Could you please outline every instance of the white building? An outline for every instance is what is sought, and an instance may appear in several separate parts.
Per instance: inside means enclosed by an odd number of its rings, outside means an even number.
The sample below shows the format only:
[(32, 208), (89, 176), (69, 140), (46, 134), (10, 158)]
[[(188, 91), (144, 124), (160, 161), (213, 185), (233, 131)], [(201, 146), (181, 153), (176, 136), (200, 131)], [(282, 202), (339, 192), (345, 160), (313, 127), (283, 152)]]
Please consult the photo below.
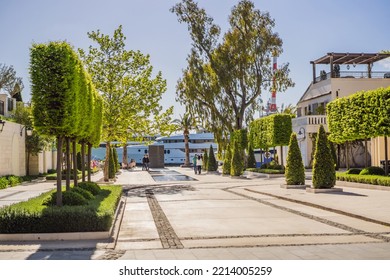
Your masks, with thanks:
[[(313, 148), (313, 133), (317, 133), (320, 125), (324, 125), (325, 130), (327, 131), (327, 122), (325, 109), (327, 103), (337, 98), (344, 97), (363, 90), (372, 90), (377, 88), (390, 86), (390, 72), (376, 72), (372, 70), (375, 62), (388, 58), (390, 54), (376, 53), (329, 53), (324, 56), (311, 62), (313, 69), (313, 80), (297, 104), (297, 117), (292, 120), (293, 131), (297, 133), (300, 147), (305, 167), (310, 167), (311, 163)], [(367, 146), (370, 152), (370, 162), (372, 166), (380, 166), (380, 161), (384, 159), (384, 144), (383, 137), (367, 140)], [(358, 152), (352, 160), (351, 165), (357, 165), (364, 166), (365, 162), (364, 153)], [(330, 71), (321, 70), (319, 76), (317, 76), (318, 65), (328, 65)], [(345, 165), (345, 162), (341, 161), (341, 166)], [(342, 153), (339, 158), (343, 158)], [(364, 150), (363, 146), (360, 150)]]

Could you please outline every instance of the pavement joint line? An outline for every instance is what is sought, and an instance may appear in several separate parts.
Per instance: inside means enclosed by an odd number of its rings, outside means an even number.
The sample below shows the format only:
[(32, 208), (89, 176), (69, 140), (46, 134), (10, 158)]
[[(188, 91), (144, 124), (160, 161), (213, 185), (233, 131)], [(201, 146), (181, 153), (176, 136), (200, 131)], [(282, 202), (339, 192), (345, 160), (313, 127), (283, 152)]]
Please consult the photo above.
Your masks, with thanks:
[(184, 240), (197, 240), (218, 239), (226, 239), (247, 238), (257, 238), (278, 237), (306, 237), (327, 236), (365, 236), (375, 234), (389, 234), (389, 232), (384, 232), (376, 233), (372, 232), (362, 233), (355, 233), (352, 232), (348, 233), (324, 233), (314, 234), (316, 233), (310, 234), (271, 234), (249, 235), (243, 235), (221, 236), (208, 236), (182, 237), (179, 239)]
[(173, 228), (162, 209), (154, 195), (153, 191), (149, 189), (145, 190), (148, 203), (160, 238), (161, 243), (164, 249), (180, 249), (185, 248), (176, 234)]
[(27, 191), (16, 191), (18, 192), (14, 192), (3, 196), (0, 196), (0, 199), (11, 197), (25, 192)]
[[(277, 205), (263, 199), (255, 198), (248, 195), (242, 194), (233, 191), (231, 190), (235, 188), (239, 188), (239, 186), (228, 187), (222, 190), (227, 192), (253, 200), (268, 206), (273, 207), (280, 210), (295, 214), (312, 220), (323, 223), (327, 225), (351, 232), (368, 236), (373, 238), (382, 240), (386, 242), (390, 242), (390, 238), (388, 237), (376, 234), (372, 234), (365, 231), (354, 228), (346, 225), (316, 216), (312, 215), (286, 207)], [(251, 192), (267, 195), (267, 193), (263, 193), (255, 191)]]
[[(219, 245), (211, 246), (213, 245), (205, 246), (187, 246), (186, 249), (217, 249), (238, 248), (256, 248), (277, 247), (290, 247), (288, 246), (295, 247), (313, 246), (332, 245), (346, 245), (363, 244), (367, 244), (378, 243), (378, 242), (327, 242), (323, 243), (299, 243), (277, 244), (259, 244), (243, 245), (241, 244), (225, 246), (227, 245)], [(380, 242), (381, 245), (383, 243), (381, 242)]]
[(246, 191), (260, 194), (264, 195), (269, 196), (283, 200), (308, 206), (335, 213), (366, 221), (367, 222), (375, 223), (380, 225), (384, 225), (385, 226), (390, 227), (390, 223), (385, 222), (366, 217), (359, 215), (332, 208), (312, 203), (299, 200), (276, 195), (264, 192), (249, 189), (245, 188)]

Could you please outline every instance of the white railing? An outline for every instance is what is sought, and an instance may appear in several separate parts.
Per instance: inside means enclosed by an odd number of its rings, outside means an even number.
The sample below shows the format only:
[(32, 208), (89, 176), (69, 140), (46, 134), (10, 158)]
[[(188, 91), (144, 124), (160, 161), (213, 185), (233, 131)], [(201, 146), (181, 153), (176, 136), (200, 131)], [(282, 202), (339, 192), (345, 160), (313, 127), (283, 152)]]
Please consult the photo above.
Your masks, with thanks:
[(292, 123), (293, 127), (295, 126), (314, 125), (321, 125), (321, 124), (325, 125), (327, 124), (325, 115), (307, 115), (309, 116), (305, 116), (294, 118), (292, 119)]

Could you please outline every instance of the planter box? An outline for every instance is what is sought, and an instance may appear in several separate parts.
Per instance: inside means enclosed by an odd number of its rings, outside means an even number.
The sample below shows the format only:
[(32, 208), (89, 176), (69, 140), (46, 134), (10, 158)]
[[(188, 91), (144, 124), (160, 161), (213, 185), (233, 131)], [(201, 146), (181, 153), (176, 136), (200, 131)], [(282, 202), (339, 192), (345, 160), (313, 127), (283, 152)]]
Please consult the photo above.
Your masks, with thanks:
[(313, 193), (328, 193), (343, 192), (343, 189), (341, 188), (326, 188), (320, 189), (311, 187), (307, 187), (309, 188), (306, 188), (306, 192)]

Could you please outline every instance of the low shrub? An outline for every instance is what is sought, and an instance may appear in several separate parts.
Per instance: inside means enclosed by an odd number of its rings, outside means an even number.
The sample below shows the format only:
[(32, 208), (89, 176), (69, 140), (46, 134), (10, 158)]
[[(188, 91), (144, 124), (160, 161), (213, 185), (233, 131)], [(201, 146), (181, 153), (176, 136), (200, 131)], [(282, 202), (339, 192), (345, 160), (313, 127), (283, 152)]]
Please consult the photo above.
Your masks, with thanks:
[(255, 168), (247, 168), (246, 171), (261, 173), (268, 174), (284, 174), (285, 172), (285, 170), (275, 169), (271, 169)]
[(17, 176), (12, 175), (8, 175), (10, 176), (7, 176), (8, 181), (10, 186), (13, 187), (22, 183), (22, 178)]
[(83, 196), (86, 200), (90, 200), (94, 198), (94, 195), (89, 191), (85, 189), (78, 187), (74, 187), (70, 189), (72, 190), (70, 191), (78, 193)]
[[(62, 203), (65, 207), (65, 205), (71, 206), (84, 205), (88, 204), (88, 202), (86, 198), (81, 194), (76, 191), (70, 190), (71, 191), (66, 191), (62, 192)], [(51, 206), (52, 206), (56, 205), (57, 193), (58, 192), (53, 192), (49, 198), (48, 198), (44, 201), (44, 205)]]
[(272, 160), (272, 161), (268, 163), (262, 164), (260, 168), (263, 169), (267, 169), (280, 170), (284, 169), (284, 167), (276, 162), (277, 161)]
[(358, 174), (363, 175), (385, 175), (385, 172), (383, 168), (374, 166), (369, 167), (365, 168)]
[(4, 189), (8, 187), (9, 183), (6, 177), (0, 177), (0, 189)]
[(356, 168), (352, 168), (348, 170), (344, 173), (347, 174), (361, 174), (359, 173), (363, 170), (361, 169)]
[[(54, 174), (49, 174), (46, 176), (46, 180), (57, 180), (57, 175), (56, 173)], [(66, 179), (66, 175), (64, 174), (62, 174), (62, 180), (65, 180)], [(81, 179), (82, 175), (83, 174), (77, 174), (77, 178), (80, 179)], [(74, 178), (73, 173), (70, 174), (70, 179), (73, 180)]]
[[(122, 190), (121, 186), (103, 186), (101, 192), (93, 199), (88, 201), (88, 204), (80, 206), (64, 206), (60, 207), (43, 205), (43, 202), (55, 192), (54, 190), (50, 191), (32, 199), (12, 205), (0, 209), (0, 233), (43, 233), (70, 232), (105, 231), (109, 230), (114, 219), (114, 214), (121, 196)], [(68, 192), (70, 193), (77, 194), (76, 192)]]
[(80, 182), (79, 184), (78, 182), (78, 187), (88, 191), (94, 195), (96, 195), (100, 193), (101, 189), (97, 183), (93, 182)]
[(336, 179), (340, 181), (352, 182), (359, 183), (370, 184), (375, 185), (390, 186), (390, 177), (386, 176), (376, 175), (367, 175), (353, 174), (349, 174), (340, 172), (336, 172)]

